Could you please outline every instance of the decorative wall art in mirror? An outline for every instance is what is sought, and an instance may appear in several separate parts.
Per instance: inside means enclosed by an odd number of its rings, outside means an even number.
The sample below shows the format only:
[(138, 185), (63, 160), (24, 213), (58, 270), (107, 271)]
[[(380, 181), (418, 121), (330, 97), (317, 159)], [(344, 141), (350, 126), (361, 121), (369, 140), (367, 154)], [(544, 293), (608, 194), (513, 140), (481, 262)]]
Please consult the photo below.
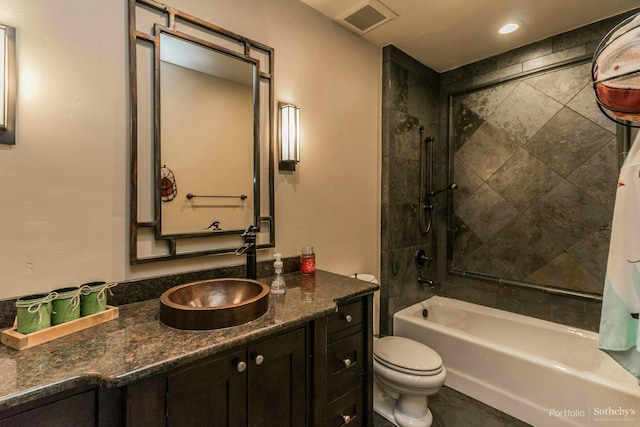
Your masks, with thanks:
[(16, 51), (15, 28), (0, 24), (0, 125), (0, 144), (15, 145), (16, 100)]
[(591, 85), (590, 62), (588, 58), (581, 61), (464, 93), (454, 94), (450, 100), (450, 156), (452, 160), (453, 180), (460, 187), (453, 197), (453, 223), (449, 237), (449, 247), (453, 248), (451, 264), (453, 273), (527, 285), (555, 292), (597, 298), (602, 295), (618, 169), (618, 128), (598, 110)]
[(274, 247), (274, 231), (273, 68), (273, 49), (157, 2), (149, 0), (129, 0), (131, 123), (130, 260), (131, 264), (232, 252), (243, 244), (242, 233), (250, 224), (260, 227), (257, 236), (258, 248)]

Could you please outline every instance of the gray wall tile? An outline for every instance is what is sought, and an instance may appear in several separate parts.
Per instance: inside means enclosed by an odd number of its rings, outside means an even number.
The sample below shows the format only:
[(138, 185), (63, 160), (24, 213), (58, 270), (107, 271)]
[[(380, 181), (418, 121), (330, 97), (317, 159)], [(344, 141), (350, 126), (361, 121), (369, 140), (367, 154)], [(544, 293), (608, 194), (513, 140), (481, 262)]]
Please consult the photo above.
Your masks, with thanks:
[[(598, 330), (600, 303), (447, 274), (451, 248), (447, 246), (448, 227), (456, 227), (456, 252), (461, 247), (470, 266), (490, 265), (495, 271), (513, 274), (545, 274), (543, 255), (565, 265), (574, 265), (573, 274), (584, 274), (597, 283), (604, 272), (600, 260), (606, 250), (610, 221), (606, 220), (612, 207), (611, 191), (602, 189), (617, 171), (611, 167), (611, 157), (616, 155), (612, 140), (614, 128), (591, 103), (590, 83), (575, 77), (570, 69), (533, 77), (529, 83), (532, 88), (510, 107), (504, 102), (519, 85), (511, 80), (524, 72), (565, 62), (565, 60), (591, 54), (605, 33), (623, 18), (619, 16), (519, 48), (439, 75), (393, 46), (383, 48), (382, 223), (381, 277), (382, 297), (382, 332), (391, 332), (393, 312), (425, 298), (434, 291), (416, 283), (417, 274), (442, 280), (436, 292), (451, 297), (589, 329)], [(425, 237), (417, 230), (419, 186), (414, 177), (419, 173), (419, 163), (413, 155), (419, 153), (420, 137), (418, 127), (424, 125), (427, 133), (435, 135), (435, 182), (446, 184), (450, 173), (447, 143), (449, 94), (467, 93), (467, 102), (472, 103), (478, 86), (490, 81), (507, 82), (495, 87), (491, 98), (497, 105), (468, 109), (474, 111), (457, 124), (463, 129), (452, 138), (455, 150), (462, 152), (454, 179), (463, 187), (455, 193), (454, 205), (457, 212), (487, 181), (507, 204), (520, 213), (508, 223), (511, 234), (518, 233), (521, 237), (521, 259), (509, 264), (490, 256), (496, 249), (485, 244), (471, 228), (472, 217), (457, 217), (455, 224), (446, 224), (450, 215), (446, 193), (437, 199), (433, 214), (434, 230)], [(463, 157), (473, 146), (465, 147), (487, 120), (518, 143), (499, 166), (479, 165)], [(544, 126), (561, 110), (564, 117), (575, 117), (569, 108), (583, 118), (562, 126), (572, 138), (591, 138), (594, 143), (573, 147), (549, 173), (538, 163), (549, 165), (543, 161)], [(548, 208), (563, 208), (572, 212), (573, 217), (555, 217), (555, 228), (546, 232), (539, 220), (523, 214), (521, 210), (535, 205), (551, 189), (547, 188), (532, 196), (519, 196), (515, 189), (528, 173), (531, 181), (545, 182), (548, 187), (558, 187), (557, 176), (567, 179), (558, 189), (542, 202)], [(537, 106), (528, 107), (532, 115), (527, 122), (517, 124), (507, 120), (509, 109), (491, 118), (500, 104), (509, 108), (535, 99), (545, 100)], [(415, 249), (424, 248), (435, 261), (426, 271), (418, 272), (412, 264)], [(566, 234), (574, 244), (564, 253), (552, 234)], [(547, 246), (540, 246), (539, 255), (528, 253), (529, 240), (546, 238)], [(520, 152), (526, 142), (541, 132), (537, 151)], [(589, 205), (592, 202), (598, 206), (594, 212)], [(545, 99), (552, 99), (565, 109)]]

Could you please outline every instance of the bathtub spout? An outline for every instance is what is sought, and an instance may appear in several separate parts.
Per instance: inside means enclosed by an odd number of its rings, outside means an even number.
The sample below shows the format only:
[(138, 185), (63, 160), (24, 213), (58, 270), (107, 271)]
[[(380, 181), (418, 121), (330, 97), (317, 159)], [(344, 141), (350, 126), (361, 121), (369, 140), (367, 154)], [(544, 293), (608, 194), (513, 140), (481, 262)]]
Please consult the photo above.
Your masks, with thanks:
[(430, 288), (434, 288), (440, 283), (434, 280), (422, 278), (420, 275), (417, 280), (418, 280), (419, 283), (423, 283), (427, 284)]

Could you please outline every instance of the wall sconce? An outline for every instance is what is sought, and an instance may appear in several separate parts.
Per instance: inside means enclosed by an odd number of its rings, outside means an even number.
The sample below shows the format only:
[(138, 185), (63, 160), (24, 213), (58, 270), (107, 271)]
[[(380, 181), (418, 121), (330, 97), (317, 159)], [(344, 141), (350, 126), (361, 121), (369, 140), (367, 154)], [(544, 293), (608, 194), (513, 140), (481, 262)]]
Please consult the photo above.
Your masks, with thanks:
[(16, 75), (15, 28), (0, 24), (0, 144), (15, 145), (15, 140), (16, 85)]
[(278, 102), (279, 112), (279, 121), (280, 153), (279, 170), (295, 171), (296, 164), (300, 161), (300, 123), (299, 121), (300, 109), (294, 105), (286, 103)]

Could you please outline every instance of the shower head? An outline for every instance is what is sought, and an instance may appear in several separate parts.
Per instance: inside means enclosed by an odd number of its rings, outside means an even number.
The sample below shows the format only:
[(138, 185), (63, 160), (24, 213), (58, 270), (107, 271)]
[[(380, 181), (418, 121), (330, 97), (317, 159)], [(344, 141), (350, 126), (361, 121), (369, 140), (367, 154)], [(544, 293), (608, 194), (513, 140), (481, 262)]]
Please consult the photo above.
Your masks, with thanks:
[(458, 185), (454, 183), (453, 183), (448, 186), (440, 189), (436, 191), (431, 192), (429, 195), (431, 197), (448, 190), (454, 190), (458, 189)]

